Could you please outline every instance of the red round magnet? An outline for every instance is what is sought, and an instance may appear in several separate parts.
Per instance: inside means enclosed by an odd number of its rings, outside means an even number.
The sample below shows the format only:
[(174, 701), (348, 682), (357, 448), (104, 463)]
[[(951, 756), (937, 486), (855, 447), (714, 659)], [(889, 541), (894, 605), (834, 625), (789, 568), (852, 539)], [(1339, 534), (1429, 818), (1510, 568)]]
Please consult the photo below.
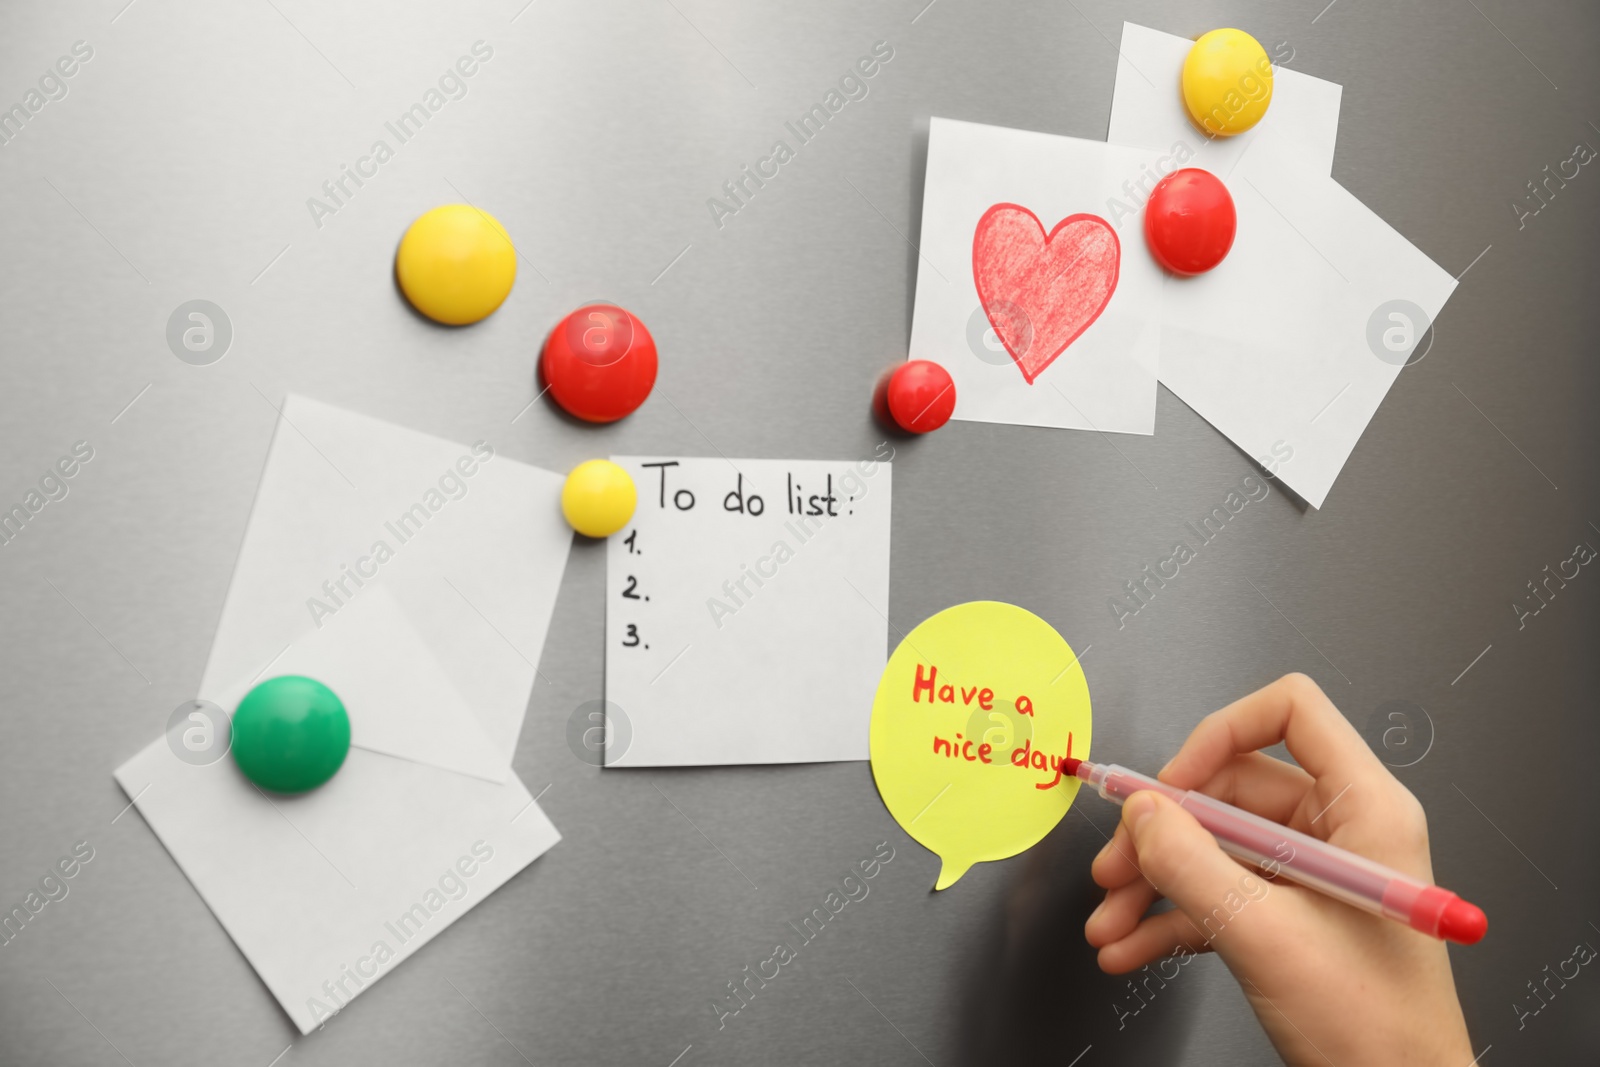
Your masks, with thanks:
[(936, 430), (949, 420), (956, 405), (956, 390), (950, 374), (940, 364), (926, 360), (910, 360), (892, 371), (885, 388), (887, 406), (893, 421), (906, 432), (921, 434)]
[(637, 410), (652, 390), (658, 367), (656, 345), (643, 323), (622, 308), (607, 304), (590, 304), (573, 311), (559, 322), (545, 343), (540, 364), (541, 373), (552, 398), (571, 415), (589, 422), (604, 423), (618, 420)]
[(1229, 252), (1236, 233), (1236, 212), (1232, 198), (1223, 182), (1213, 174), (1199, 168), (1184, 168), (1174, 172), (1157, 183), (1145, 208), (1145, 234), (1151, 254), (1166, 270), (1183, 275), (1201, 274), (1216, 267)]

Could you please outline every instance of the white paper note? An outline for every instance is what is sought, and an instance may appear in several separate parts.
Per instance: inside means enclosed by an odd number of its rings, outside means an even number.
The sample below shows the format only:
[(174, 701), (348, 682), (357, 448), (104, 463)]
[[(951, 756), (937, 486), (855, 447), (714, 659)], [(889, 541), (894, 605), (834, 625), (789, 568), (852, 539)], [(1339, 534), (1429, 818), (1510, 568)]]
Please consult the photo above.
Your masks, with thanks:
[(179, 742), (158, 738), (116, 771), (116, 779), (302, 1033), (318, 1024), (552, 845), (559, 835), (509, 769), (573, 536), (558, 511), (561, 476), (496, 455), (492, 441), (461, 445), (292, 395), (283, 405), (199, 693), (229, 712), (256, 682), (291, 672), (318, 678), (340, 696), (351, 719), (352, 748), (332, 780), (301, 797), (268, 796), (245, 780), (226, 751), (200, 766)]
[(937, 361), (950, 372), (956, 388), (955, 419), (1147, 434), (1154, 432), (1162, 272), (1145, 250), (1139, 205), (1126, 190), (1161, 163), (1162, 153), (1046, 134), (933, 118), (930, 130), (910, 358)]
[[(364, 600), (377, 594), (403, 614), (384, 626), (426, 646), (446, 678), (422, 672), (412, 697), (443, 730), (447, 714), (467, 715), (487, 738), (497, 766), (451, 762), (432, 744), (398, 749), (394, 742), (404, 731), (387, 731), (375, 749), (496, 778), (509, 768), (573, 536), (559, 511), (562, 476), (496, 454), (494, 441), (458, 444), (292, 394), (284, 402), (199, 693), (231, 712), (239, 696), (258, 680), (286, 673), (307, 656), (331, 665), (338, 676), (322, 679), (338, 692), (347, 679), (372, 692), (407, 692), (407, 675), (428, 665), (398, 653), (389, 635), (345, 619), (374, 614)], [(382, 710), (351, 706), (353, 741), (375, 733), (362, 725)], [(443, 683), (460, 696), (445, 703), (427, 699)]]
[(1210, 139), (1189, 120), (1180, 95), (1181, 68), (1193, 41), (1125, 22), (1108, 140), (1186, 155), (1183, 165), (1201, 167), (1223, 178), (1235, 202), (1238, 219), (1236, 241), (1223, 263), (1202, 277), (1166, 279), (1159, 372), (1161, 382), (1313, 506), (1320, 506), (1382, 399), (1456, 285), (1451, 277), (1330, 178), (1343, 88), (1284, 67), (1286, 45), (1268, 46), (1275, 67), (1272, 102), (1258, 126), (1233, 137)]
[(878, 459), (844, 462), (612, 456), (633, 478), (640, 494), (633, 522), (608, 542), (606, 642), (607, 766), (785, 763), (867, 759), (871, 704), (887, 656), (891, 485), (891, 465)]
[(205, 767), (181, 763), (161, 737), (116, 771), (116, 779), (257, 973), (301, 1032), (309, 1032), (557, 842), (560, 836), (514, 774), (500, 784), (354, 748), (328, 784), (300, 797), (270, 796), (250, 786), (229, 756)]
[(1124, 23), (1107, 141), (1111, 143), (1171, 151), (1181, 145), (1191, 157), (1184, 165), (1206, 169), (1226, 180), (1243, 154), (1292, 159), (1324, 174), (1331, 174), (1343, 87), (1280, 65), (1292, 50), (1286, 45), (1264, 45), (1274, 66), (1272, 98), (1265, 116), (1251, 130), (1229, 137), (1211, 138), (1191, 121), (1181, 96), (1181, 70), (1194, 41), (1130, 23)]
[[(339, 696), (351, 720), (351, 745), (499, 782), (508, 776), (510, 753), (494, 743), (433, 652), (409, 622), (406, 613), (387, 586), (374, 583), (318, 628), (291, 644), (262, 676), (301, 675), (321, 681)], [(224, 693), (205, 695), (224, 710), (234, 709), (257, 680), (242, 679)]]
[(1241, 225), (1230, 255), (1208, 275), (1168, 281), (1160, 379), (1182, 400), (1313, 506), (1321, 507), (1334, 481), (1386, 393), (1456, 286), (1457, 281), (1330, 177), (1287, 160), (1251, 153), (1242, 159), (1229, 184), (1240, 210)]

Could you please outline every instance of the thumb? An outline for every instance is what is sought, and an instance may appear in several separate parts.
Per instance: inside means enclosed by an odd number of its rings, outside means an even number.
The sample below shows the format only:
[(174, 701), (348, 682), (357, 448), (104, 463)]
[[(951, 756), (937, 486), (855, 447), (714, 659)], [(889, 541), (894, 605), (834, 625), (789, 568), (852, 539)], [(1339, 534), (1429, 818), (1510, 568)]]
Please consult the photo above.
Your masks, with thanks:
[(1239, 895), (1241, 879), (1247, 872), (1218, 848), (1215, 838), (1188, 812), (1169, 799), (1152, 791), (1140, 791), (1131, 796), (1123, 806), (1122, 820), (1132, 837), (1140, 866), (1146, 878), (1202, 929), (1215, 909), (1223, 908), (1223, 915), (1229, 914), (1223, 902)]

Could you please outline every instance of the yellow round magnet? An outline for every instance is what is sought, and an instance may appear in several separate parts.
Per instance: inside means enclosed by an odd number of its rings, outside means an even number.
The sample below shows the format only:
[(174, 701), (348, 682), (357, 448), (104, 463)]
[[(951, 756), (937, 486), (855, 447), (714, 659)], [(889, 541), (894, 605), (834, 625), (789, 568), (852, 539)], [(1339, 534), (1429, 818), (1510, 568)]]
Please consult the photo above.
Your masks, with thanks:
[(563, 488), (561, 500), (563, 512), (570, 525), (578, 532), (588, 537), (605, 538), (618, 531), (629, 522), (635, 510), (637, 498), (635, 485), (626, 470), (609, 460), (595, 459), (580, 464), (569, 473)]
[(1209, 136), (1232, 136), (1249, 130), (1261, 120), (1270, 104), (1273, 86), (1273, 68), (1265, 50), (1253, 36), (1241, 30), (1228, 28), (1210, 31), (1197, 39), (1184, 62), (1181, 78), (1182, 96), (1192, 121)]
[(422, 315), (449, 326), (476, 323), (496, 310), (510, 293), (516, 274), (516, 252), (506, 229), (488, 213), (465, 203), (435, 207), (414, 221), (403, 236), (396, 255), (395, 268), (398, 283), (409, 301)]
[(889, 813), (908, 834), (942, 859), (935, 890), (950, 887), (975, 863), (1013, 857), (1042, 839), (1065, 816), (1080, 784), (1061, 768), (1064, 758), (1088, 759), (1092, 723), (1088, 684), (1073, 649), (1046, 621), (1020, 607), (982, 600), (951, 607), (925, 620), (908, 634), (890, 658), (877, 689), (869, 730), (870, 759), (875, 782)]

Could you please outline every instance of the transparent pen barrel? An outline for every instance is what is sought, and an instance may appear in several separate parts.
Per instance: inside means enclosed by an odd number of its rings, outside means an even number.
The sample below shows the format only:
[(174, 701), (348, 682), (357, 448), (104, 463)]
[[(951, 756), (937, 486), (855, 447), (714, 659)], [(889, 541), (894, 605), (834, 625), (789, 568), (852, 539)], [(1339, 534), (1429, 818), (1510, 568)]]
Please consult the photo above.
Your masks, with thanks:
[(1196, 792), (1188, 792), (1179, 803), (1213, 834), (1224, 851), (1275, 876), (1281, 876), (1351, 905), (1404, 922), (1410, 919), (1412, 903), (1429, 887), (1394, 870), (1248, 812), (1233, 807)]

